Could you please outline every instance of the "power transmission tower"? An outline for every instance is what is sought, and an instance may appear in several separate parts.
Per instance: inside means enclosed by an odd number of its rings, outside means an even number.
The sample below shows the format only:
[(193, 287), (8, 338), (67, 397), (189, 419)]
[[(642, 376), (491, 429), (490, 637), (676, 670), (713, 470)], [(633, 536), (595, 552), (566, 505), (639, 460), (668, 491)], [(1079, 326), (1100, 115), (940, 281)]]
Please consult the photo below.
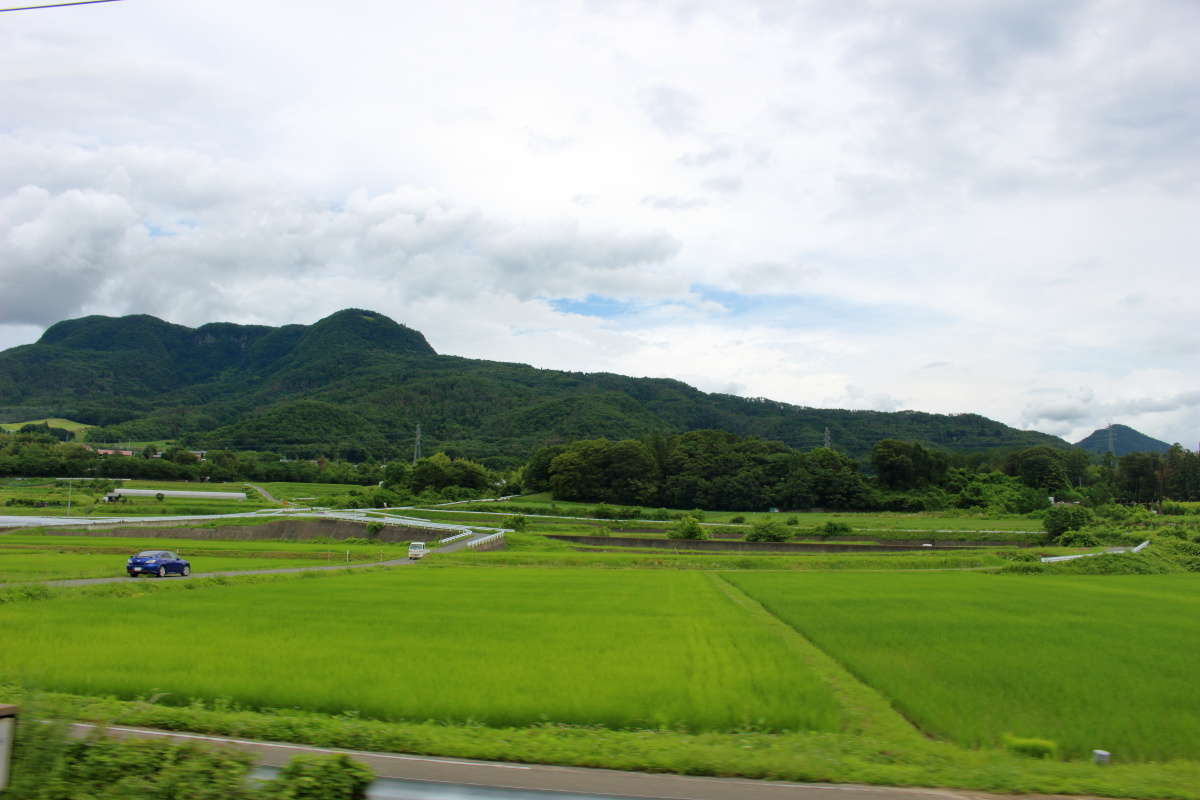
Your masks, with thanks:
[(1115, 456), (1114, 430), (1111, 420), (1107, 426), (1108, 450), (1111, 455)]
[(421, 442), (422, 436), (420, 423), (417, 422), (414, 446), (413, 464), (415, 465), (421, 457)]
[(827, 425), (824, 429), (824, 442), (823, 446), (827, 449), (831, 448), (831, 435), (830, 430)]

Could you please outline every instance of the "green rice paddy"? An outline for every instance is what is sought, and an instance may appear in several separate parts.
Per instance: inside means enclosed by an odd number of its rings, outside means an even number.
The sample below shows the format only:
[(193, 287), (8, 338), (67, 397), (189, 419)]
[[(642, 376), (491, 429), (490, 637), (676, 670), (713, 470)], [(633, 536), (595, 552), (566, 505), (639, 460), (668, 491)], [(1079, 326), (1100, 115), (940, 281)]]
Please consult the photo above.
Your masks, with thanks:
[(728, 573), (724, 576), (846, 666), (854, 674), (889, 698), (896, 708), (930, 734), (973, 747), (999, 745), (1004, 734), (1054, 740), (1068, 758), (1085, 756), (1093, 749), (1106, 749), (1123, 761), (1200, 757), (1200, 575), (1025, 577), (975, 574), (789, 574)]
[(780, 636), (779, 627), (751, 618), (722, 592), (718, 578), (694, 572), (605, 572), (594, 570), (401, 569), (327, 580), (210, 587), (199, 591), (154, 592), (140, 597), (66, 597), (0, 606), (0, 674), (40, 688), (127, 698), (170, 691), (172, 700), (227, 698), (242, 705), (356, 714), (379, 719), (437, 720), (519, 726), (555, 722), (623, 728), (839, 730), (844, 717), (828, 686), (798, 663), (796, 637)]

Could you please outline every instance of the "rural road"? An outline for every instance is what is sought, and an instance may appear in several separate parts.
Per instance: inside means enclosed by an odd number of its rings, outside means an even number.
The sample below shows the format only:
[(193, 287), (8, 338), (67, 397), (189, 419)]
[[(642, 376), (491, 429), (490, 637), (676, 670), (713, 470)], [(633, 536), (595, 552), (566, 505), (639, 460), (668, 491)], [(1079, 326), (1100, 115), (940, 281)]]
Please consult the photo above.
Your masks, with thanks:
[[(166, 739), (230, 746), (253, 754), (261, 766), (282, 767), (295, 755), (346, 754), (370, 767), (379, 779), (368, 796), (382, 798), (470, 798), (476, 800), (525, 798), (525, 790), (547, 800), (583, 800), (587, 798), (665, 798), (671, 800), (1013, 800), (1013, 795), (993, 795), (980, 792), (927, 788), (908, 788), (843, 784), (794, 783), (728, 778), (713, 778), (533, 764), (523, 764), (315, 747), (297, 744), (259, 741), (123, 726), (108, 726), (107, 734), (120, 738)], [(73, 734), (83, 736), (97, 727), (86, 723), (72, 724)]]
[[(236, 576), (262, 574), (278, 574), (316, 571), (352, 569), (385, 566), (404, 566), (417, 563), (406, 558), (400, 558), (382, 561), (347, 563), (325, 566), (317, 566), (195, 573), (187, 577), (173, 576), (160, 580), (186, 580), (222, 576)], [(37, 583), (48, 586), (80, 586), (100, 584), (158, 580), (149, 576), (142, 577), (117, 577), (37, 581)], [(441, 546), (430, 553), (446, 553), (468, 548), (472, 543), (493, 534), (476, 534), (469, 538)], [(16, 584), (0, 584), (0, 588)]]

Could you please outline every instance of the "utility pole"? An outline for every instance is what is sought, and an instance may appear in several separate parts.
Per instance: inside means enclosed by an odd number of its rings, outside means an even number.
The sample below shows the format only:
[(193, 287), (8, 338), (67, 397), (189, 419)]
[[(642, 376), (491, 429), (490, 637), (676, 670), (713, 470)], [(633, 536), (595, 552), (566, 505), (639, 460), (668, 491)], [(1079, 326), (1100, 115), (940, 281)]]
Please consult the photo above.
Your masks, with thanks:
[(415, 465), (421, 457), (421, 438), (422, 436), (420, 423), (418, 421), (416, 428), (416, 432), (414, 446), (413, 465)]

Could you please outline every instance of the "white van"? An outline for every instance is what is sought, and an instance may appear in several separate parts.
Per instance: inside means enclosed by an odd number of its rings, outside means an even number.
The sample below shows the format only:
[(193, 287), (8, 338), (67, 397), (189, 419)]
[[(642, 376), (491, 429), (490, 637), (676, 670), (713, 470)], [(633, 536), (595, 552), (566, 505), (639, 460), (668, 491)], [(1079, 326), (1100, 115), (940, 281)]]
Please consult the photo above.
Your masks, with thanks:
[(418, 542), (411, 542), (408, 549), (408, 558), (411, 560), (416, 560), (425, 556), (428, 552), (428, 548), (424, 542), (416, 541)]

